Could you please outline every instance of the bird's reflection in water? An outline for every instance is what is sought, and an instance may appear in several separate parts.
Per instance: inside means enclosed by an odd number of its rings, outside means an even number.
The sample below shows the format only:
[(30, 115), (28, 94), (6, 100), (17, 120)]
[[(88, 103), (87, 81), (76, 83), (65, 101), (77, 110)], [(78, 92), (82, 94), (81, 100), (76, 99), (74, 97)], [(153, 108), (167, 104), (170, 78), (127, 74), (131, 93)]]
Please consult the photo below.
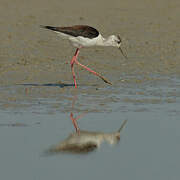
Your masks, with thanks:
[[(71, 134), (64, 140), (57, 145), (56, 145), (52, 147), (47, 151), (45, 151), (49, 154), (62, 153), (82, 154), (86, 154), (94, 151), (98, 148), (99, 148), (102, 143), (105, 142), (109, 144), (113, 145), (117, 144), (120, 140), (120, 133), (127, 121), (128, 120), (124, 120), (120, 128), (116, 131), (111, 133), (97, 132), (82, 130), (78, 127), (77, 120), (85, 115), (85, 113), (82, 114), (76, 117), (75, 118), (72, 112), (70, 113), (70, 117), (72, 121), (75, 128), (76, 132), (75, 132)], [(72, 105), (73, 107), (74, 105), (74, 101), (73, 101)]]
[(48, 153), (52, 153), (52, 154), (61, 152), (70, 153), (85, 154), (93, 151), (100, 147), (100, 145), (104, 142), (106, 142), (112, 145), (115, 144), (117, 144), (120, 140), (120, 132), (124, 126), (127, 120), (125, 120), (121, 126), (119, 130), (111, 133), (95, 132), (80, 130), (79, 128), (79, 131), (71, 134), (63, 141), (61, 142), (57, 145), (53, 147), (48, 150)]

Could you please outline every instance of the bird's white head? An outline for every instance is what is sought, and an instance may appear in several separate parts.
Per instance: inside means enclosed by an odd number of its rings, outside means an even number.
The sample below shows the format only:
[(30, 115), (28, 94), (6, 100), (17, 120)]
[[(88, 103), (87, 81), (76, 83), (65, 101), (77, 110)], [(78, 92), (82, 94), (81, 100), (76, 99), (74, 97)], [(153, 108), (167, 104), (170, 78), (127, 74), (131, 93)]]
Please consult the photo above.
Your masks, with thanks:
[(112, 35), (108, 37), (107, 40), (107, 44), (108, 42), (110, 47), (111, 46), (118, 47), (119, 48), (121, 44), (122, 41), (121, 41), (120, 37), (115, 35)]
[(118, 47), (124, 57), (127, 59), (127, 55), (125, 54), (124, 53), (121, 48), (122, 39), (121, 39), (119, 35), (115, 36), (117, 35), (112, 35), (108, 37), (106, 41), (107, 45), (115, 47)]

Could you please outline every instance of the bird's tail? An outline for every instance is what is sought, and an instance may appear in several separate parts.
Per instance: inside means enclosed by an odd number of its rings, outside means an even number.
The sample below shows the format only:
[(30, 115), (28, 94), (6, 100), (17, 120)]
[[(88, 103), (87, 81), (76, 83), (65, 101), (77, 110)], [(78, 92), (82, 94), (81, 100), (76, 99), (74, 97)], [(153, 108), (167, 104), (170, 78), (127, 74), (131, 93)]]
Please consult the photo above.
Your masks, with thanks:
[(48, 30), (58, 31), (57, 27), (48, 26), (40, 25), (41, 28), (50, 29)]

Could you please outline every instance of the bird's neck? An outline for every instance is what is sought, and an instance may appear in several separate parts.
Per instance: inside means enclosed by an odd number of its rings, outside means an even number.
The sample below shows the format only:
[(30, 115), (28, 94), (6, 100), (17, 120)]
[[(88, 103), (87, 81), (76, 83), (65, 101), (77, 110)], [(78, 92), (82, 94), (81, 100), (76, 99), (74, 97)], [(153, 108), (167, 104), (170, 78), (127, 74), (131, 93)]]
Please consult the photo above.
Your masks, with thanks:
[(105, 38), (102, 36), (101, 37), (100, 41), (98, 41), (97, 45), (100, 46), (111, 46), (112, 45), (112, 41), (109, 37)]

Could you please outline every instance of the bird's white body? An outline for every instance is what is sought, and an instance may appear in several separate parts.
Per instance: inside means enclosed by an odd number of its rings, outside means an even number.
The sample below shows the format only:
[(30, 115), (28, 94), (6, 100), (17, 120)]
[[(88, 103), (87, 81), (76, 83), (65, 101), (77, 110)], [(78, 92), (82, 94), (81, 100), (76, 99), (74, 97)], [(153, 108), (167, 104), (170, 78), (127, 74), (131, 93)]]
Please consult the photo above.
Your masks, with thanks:
[(92, 39), (86, 38), (88, 37), (83, 37), (81, 36), (75, 37), (68, 35), (65, 34), (60, 32), (56, 32), (58, 35), (64, 39), (68, 39), (72, 44), (74, 47), (79, 48), (84, 47), (99, 46), (105, 46), (103, 45), (104, 40), (105, 40), (101, 34), (100, 34), (96, 37)]
[(98, 37), (91, 39), (84, 37), (79, 36), (77, 37), (69, 37), (69, 40), (72, 42), (73, 46), (78, 47), (76, 48), (82, 47), (86, 47), (97, 46), (101, 44), (102, 44), (104, 38), (103, 38), (101, 34), (99, 34)]

